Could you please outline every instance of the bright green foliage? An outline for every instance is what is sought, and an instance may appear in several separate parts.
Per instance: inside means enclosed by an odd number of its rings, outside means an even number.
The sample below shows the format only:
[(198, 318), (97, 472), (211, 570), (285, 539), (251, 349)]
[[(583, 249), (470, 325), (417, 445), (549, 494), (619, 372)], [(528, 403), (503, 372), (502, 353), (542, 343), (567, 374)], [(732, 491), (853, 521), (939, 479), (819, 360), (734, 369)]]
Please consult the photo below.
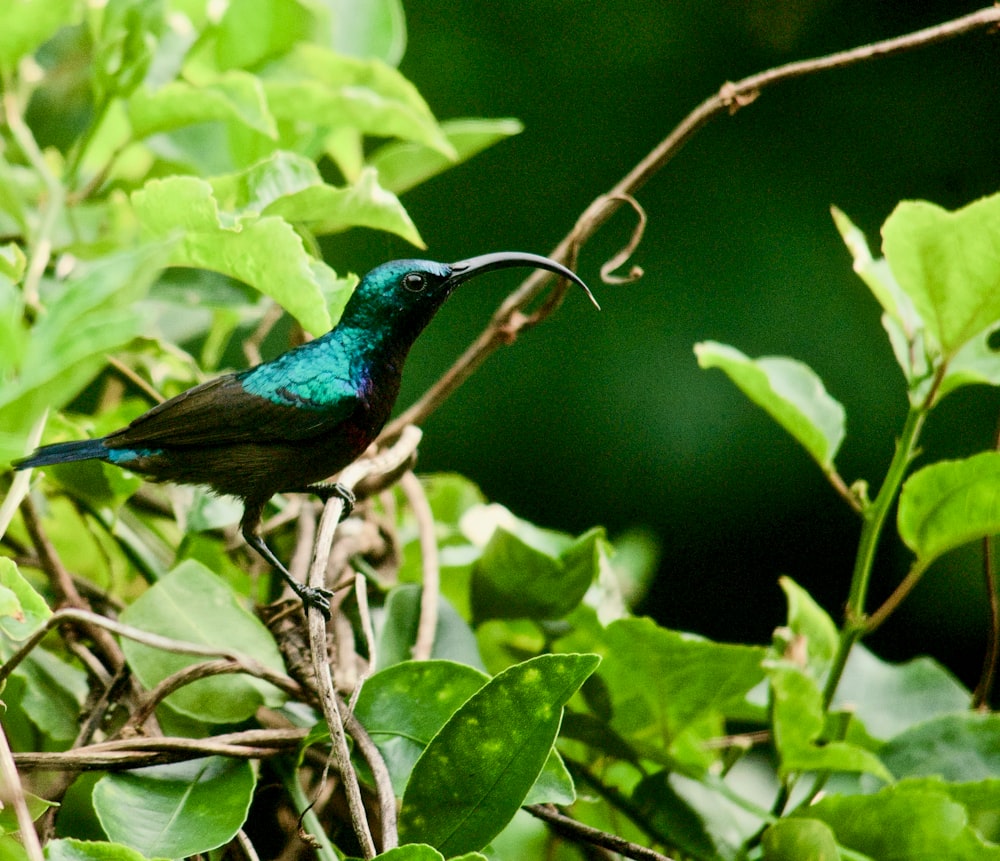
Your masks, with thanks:
[[(848, 614), (834, 619), (798, 583), (781, 578), (788, 613), (769, 646), (716, 642), (633, 615), (657, 553), (647, 539), (608, 538), (599, 525), (573, 536), (525, 522), (455, 474), (422, 478), (433, 518), (441, 584), (424, 595), (426, 557), (410, 502), (400, 490), (358, 508), (371, 544), (351, 552), (353, 569), (365, 575), (373, 638), (354, 595), (345, 596), (335, 629), (336, 680), (387, 763), (406, 843), (379, 856), (392, 861), (583, 856), (520, 807), (550, 803), (587, 824), (674, 857), (713, 861), (989, 859), (1000, 853), (1000, 728), (994, 715), (970, 712), (971, 693), (932, 659), (885, 663), (856, 641), (867, 634), (874, 560), (898, 502), (898, 535), (915, 556), (910, 586), (945, 552), (998, 531), (1000, 468), (994, 452), (926, 466), (910, 475), (924, 421), (944, 396), (962, 385), (1000, 383), (1000, 352), (991, 346), (1000, 324), (1000, 196), (949, 213), (928, 203), (902, 203), (885, 224), (883, 258), (841, 211), (833, 215), (859, 276), (877, 299), (911, 407), (888, 473), (852, 485), (836, 472), (846, 413), (810, 368), (789, 357), (750, 358), (733, 348), (707, 341), (696, 348), (701, 366), (719, 368), (802, 445), (862, 521), (857, 563), (842, 583)], [(48, 442), (111, 431), (150, 406), (135, 377), (168, 396), (243, 361), (240, 346), (259, 346), (275, 307), (290, 315), (263, 346), (282, 348), (336, 321), (356, 277), (319, 257), (317, 237), (354, 228), (384, 230), (420, 247), (420, 233), (398, 195), (522, 129), (515, 119), (438, 120), (398, 68), (407, 34), (400, 0), (232, 0), (223, 4), (194, 0), (0, 0), (0, 63), (4, 92), (0, 150), (0, 461), (25, 453), (32, 432)], [(273, 574), (252, 566), (230, 535), (239, 507), (197, 491), (149, 487), (121, 470), (86, 463), (19, 477), (0, 506), (0, 648), (4, 733), (16, 756), (60, 753), (113, 739), (158, 684), (210, 659), (137, 643), (125, 634), (103, 644), (86, 625), (50, 621), (70, 582), (98, 612), (160, 636), (242, 655), (243, 672), (187, 680), (156, 705), (147, 733), (173, 737), (172, 748), (289, 733), (300, 748), (253, 748), (251, 760), (207, 755), (152, 768), (83, 774), (64, 795), (57, 780), (38, 780), (31, 816), (58, 802), (48, 858), (106, 861), (243, 852), (232, 844), (255, 798), (286, 826), (281, 855), (302, 852), (293, 825), (303, 813), (323, 859), (355, 851), (339, 802), (320, 782), (330, 736), (314, 701), (301, 626), (290, 613), (265, 626), (249, 610), (272, 595)], [(268, 539), (284, 559), (306, 559), (309, 520), (273, 519)], [(0, 858), (26, 858), (7, 807), (0, 818)], [(429, 661), (412, 660), (426, 610), (437, 610)], [(356, 747), (353, 756), (368, 801), (374, 797), (372, 772)], [(29, 490), (46, 544), (17, 510)], [(261, 680), (262, 669), (287, 676), (281, 689)], [(36, 97), (48, 108), (25, 112)]]
[(768, 357), (752, 360), (733, 347), (712, 342), (704, 342), (694, 347), (699, 363), (702, 368), (720, 367), (748, 397), (764, 409), (799, 442), (825, 471), (830, 470), (845, 433), (843, 407), (828, 394), (818, 376), (803, 363), (783, 357)]
[(984, 452), (964, 460), (938, 462), (920, 470), (907, 480), (901, 492), (898, 517), (900, 536), (917, 557), (917, 564), (924, 569), (940, 555), (971, 541), (1000, 532), (1000, 452)]

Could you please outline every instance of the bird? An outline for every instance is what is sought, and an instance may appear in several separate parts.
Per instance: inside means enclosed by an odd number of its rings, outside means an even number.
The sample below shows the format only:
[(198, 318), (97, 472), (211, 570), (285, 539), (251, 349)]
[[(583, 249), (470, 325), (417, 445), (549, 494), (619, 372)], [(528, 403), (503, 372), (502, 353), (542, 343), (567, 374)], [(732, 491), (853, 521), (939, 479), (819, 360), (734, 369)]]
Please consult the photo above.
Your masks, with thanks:
[(327, 333), (253, 367), (211, 379), (153, 407), (125, 427), (99, 438), (49, 444), (12, 463), (16, 470), (94, 459), (136, 472), (149, 480), (205, 486), (217, 494), (237, 497), (244, 506), (239, 528), (247, 544), (276, 569), (301, 601), (329, 618), (331, 591), (298, 582), (265, 543), (258, 531), (267, 502), (277, 493), (310, 493), (325, 501), (335, 495), (344, 501), (345, 517), (354, 506), (354, 494), (330, 478), (359, 457), (376, 438), (390, 416), (399, 392), (403, 367), (411, 346), (455, 288), (474, 277), (506, 267), (526, 267), (551, 271), (582, 287), (596, 308), (600, 307), (587, 285), (573, 271), (547, 257), (524, 252), (494, 252), (448, 264), (418, 259), (393, 260), (379, 265), (362, 277), (335, 326)]

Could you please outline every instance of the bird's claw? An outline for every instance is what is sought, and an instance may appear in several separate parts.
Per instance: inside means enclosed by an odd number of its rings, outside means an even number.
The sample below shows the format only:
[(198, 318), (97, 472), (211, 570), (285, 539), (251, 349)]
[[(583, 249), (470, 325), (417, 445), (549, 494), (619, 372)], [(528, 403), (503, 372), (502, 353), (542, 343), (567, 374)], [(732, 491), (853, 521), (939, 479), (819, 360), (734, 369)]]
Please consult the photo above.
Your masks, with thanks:
[(331, 617), (331, 607), (330, 602), (334, 594), (329, 589), (308, 586), (300, 584), (296, 591), (303, 603), (307, 608), (311, 607), (317, 609), (328, 622)]

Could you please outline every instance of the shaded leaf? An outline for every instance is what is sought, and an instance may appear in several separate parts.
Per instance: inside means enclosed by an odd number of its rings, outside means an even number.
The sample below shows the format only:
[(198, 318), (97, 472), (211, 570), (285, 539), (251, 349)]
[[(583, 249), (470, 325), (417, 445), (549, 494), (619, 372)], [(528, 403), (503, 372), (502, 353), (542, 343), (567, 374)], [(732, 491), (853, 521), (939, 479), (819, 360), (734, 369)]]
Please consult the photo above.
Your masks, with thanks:
[(783, 357), (765, 357), (753, 360), (732, 347), (714, 342), (702, 342), (694, 347), (701, 368), (719, 367), (755, 403), (763, 409), (804, 447), (817, 463), (826, 471), (830, 470), (845, 433), (845, 416), (843, 407), (827, 393), (820, 379), (809, 367), (798, 361)]
[(839, 844), (880, 861), (992, 861), (1000, 858), (1000, 846), (985, 843), (970, 825), (965, 807), (950, 798), (945, 789), (922, 782), (905, 781), (868, 795), (828, 795), (801, 813), (806, 818), (820, 819), (832, 828)]
[(93, 795), (94, 806), (102, 827), (112, 840), (134, 848), (149, 858), (182, 858), (215, 849), (232, 839), (245, 821), (256, 782), (250, 761), (216, 757), (202, 759), (108, 774), (95, 785)]
[(36, 648), (15, 668), (12, 675), (23, 681), (24, 686), (23, 693), (17, 704), (31, 722), (45, 735), (59, 743), (69, 742), (76, 737), (79, 731), (79, 719), (84, 700), (88, 692), (87, 675), (81, 670), (63, 660), (48, 650)]
[(886, 740), (921, 722), (943, 714), (967, 709), (972, 696), (951, 673), (931, 658), (921, 657), (899, 664), (883, 662), (862, 644), (857, 644), (853, 648), (833, 702), (834, 707), (851, 711), (863, 722), (866, 730), (874, 738)]
[(734, 644), (724, 644), (660, 627), (649, 618), (620, 619), (607, 626), (603, 647), (607, 651), (598, 675), (606, 684), (613, 712), (610, 727), (650, 756), (662, 762), (665, 754), (684, 757), (686, 762), (704, 767), (710, 759), (704, 750), (697, 752), (698, 744), (688, 750), (679, 750), (677, 744), (688, 730), (710, 734), (721, 729), (721, 720), (733, 709), (741, 708), (747, 693), (765, 677), (761, 663), (767, 652), (763, 648)]
[(507, 527), (498, 525), (473, 567), (472, 576), (471, 605), (474, 619), (517, 618), (556, 619), (565, 615), (578, 605), (599, 573), (602, 545), (606, 544), (603, 528), (595, 528), (574, 539), (563, 534), (541, 529), (525, 521), (516, 520)]
[[(233, 650), (253, 658), (275, 671), (284, 672), (283, 662), (271, 635), (258, 619), (238, 604), (233, 593), (218, 577), (195, 560), (185, 560), (122, 612), (122, 621), (148, 631), (179, 640)], [(248, 718), (264, 703), (274, 706), (282, 704), (283, 695), (273, 686), (247, 674), (227, 674), (196, 680), (172, 693), (165, 701), (172, 708), (188, 716), (212, 723), (233, 723)], [(168, 676), (188, 666), (205, 661), (204, 657), (171, 653), (123, 639), (122, 647), (129, 665), (145, 687), (151, 688)]]
[(849, 742), (828, 739), (824, 736), (825, 719), (821, 693), (816, 681), (800, 669), (783, 662), (777, 662), (767, 670), (771, 685), (774, 740), (781, 759), (781, 774), (795, 771), (834, 771), (870, 773), (888, 782), (892, 780), (892, 776), (876, 755), (867, 750)]
[(916, 725), (894, 737), (880, 751), (880, 758), (897, 778), (910, 777), (937, 776), (949, 781), (968, 782), (1000, 777), (1000, 715), (974, 713), (966, 711), (939, 717)]
[(905, 483), (901, 492), (897, 517), (900, 536), (917, 557), (917, 563), (923, 570), (942, 554), (969, 542), (1000, 532), (1000, 452), (988, 451), (963, 460), (940, 461), (917, 471)]
[(840, 861), (841, 856), (838, 850), (833, 832), (828, 825), (818, 820), (805, 818), (788, 818), (777, 821), (764, 832), (761, 843), (764, 851), (763, 861)]
[(428, 842), (447, 856), (481, 849), (508, 823), (523, 802), (549, 756), (558, 731), (563, 706), (600, 662), (596, 655), (544, 655), (503, 671), (476, 693), (450, 719), (430, 743), (414, 767), (404, 795), (400, 823), (400, 837), (407, 842)]
[[(402, 584), (391, 591), (385, 604), (385, 618), (380, 630), (377, 654), (377, 668), (383, 669), (397, 663), (410, 660), (418, 629), (420, 612), (421, 588), (414, 584)], [(475, 636), (468, 624), (461, 617), (444, 597), (438, 597), (438, 622), (430, 657), (455, 661), (479, 669), (483, 669)]]

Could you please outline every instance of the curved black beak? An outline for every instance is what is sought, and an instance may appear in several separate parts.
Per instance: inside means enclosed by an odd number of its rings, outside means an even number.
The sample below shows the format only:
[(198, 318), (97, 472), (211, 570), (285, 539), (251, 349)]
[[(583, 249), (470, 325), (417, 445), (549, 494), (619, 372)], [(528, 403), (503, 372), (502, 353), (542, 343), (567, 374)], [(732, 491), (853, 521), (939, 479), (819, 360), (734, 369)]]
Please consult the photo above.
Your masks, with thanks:
[(543, 269), (556, 273), (580, 286), (586, 293), (596, 308), (600, 311), (600, 306), (588, 287), (576, 274), (558, 262), (542, 256), (524, 252), (497, 252), (477, 256), (451, 264), (451, 274), (448, 280), (456, 286), (480, 274), (497, 269), (515, 267), (525, 267)]

